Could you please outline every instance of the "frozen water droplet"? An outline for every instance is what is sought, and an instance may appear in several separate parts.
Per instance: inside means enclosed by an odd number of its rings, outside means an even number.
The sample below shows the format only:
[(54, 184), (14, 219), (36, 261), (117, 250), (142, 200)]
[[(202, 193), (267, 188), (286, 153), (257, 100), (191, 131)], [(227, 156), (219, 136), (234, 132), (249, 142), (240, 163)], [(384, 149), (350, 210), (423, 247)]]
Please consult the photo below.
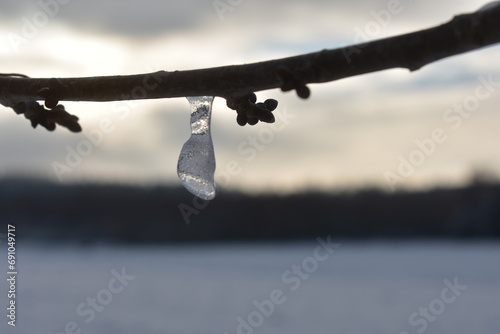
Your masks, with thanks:
[(210, 129), (212, 102), (215, 97), (201, 96), (199, 97), (187, 97), (191, 108), (191, 117), (190, 121), (191, 127), (191, 135), (189, 139), (183, 146), (179, 157), (177, 170), (178, 176), (187, 190), (198, 197), (209, 201), (215, 197), (215, 184), (214, 180), (215, 166), (215, 158), (213, 144)]

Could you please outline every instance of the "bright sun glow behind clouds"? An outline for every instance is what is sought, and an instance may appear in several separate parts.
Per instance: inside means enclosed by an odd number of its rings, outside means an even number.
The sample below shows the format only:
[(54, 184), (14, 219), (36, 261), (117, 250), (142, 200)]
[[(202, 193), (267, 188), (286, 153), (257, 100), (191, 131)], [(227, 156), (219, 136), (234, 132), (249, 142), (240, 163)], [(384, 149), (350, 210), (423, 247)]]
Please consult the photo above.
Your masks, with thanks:
[[(500, 163), (494, 143), (499, 141), (499, 92), (495, 91), (455, 130), (443, 118), (445, 111), (474, 93), (479, 77), (495, 76), (498, 81), (500, 48), (491, 48), (443, 60), (413, 73), (399, 69), (382, 72), (320, 85), (311, 85), (312, 97), (307, 101), (300, 100), (292, 93), (282, 93), (277, 90), (259, 93), (259, 99), (276, 98), (280, 103), (277, 113), (287, 113), (293, 117), (275, 124), (281, 128), (269, 137), (269, 125), (239, 128), (235, 121), (235, 114), (225, 107), (225, 101), (217, 97), (214, 108), (213, 133), (219, 174), (224, 172), (229, 161), (237, 161), (242, 172), (233, 176), (227, 186), (252, 191), (267, 189), (287, 191), (307, 187), (333, 188), (369, 185), (386, 186), (385, 172), (397, 172), (400, 156), (407, 159), (417, 147), (414, 140), (424, 140), (437, 128), (444, 128), (447, 138), (400, 186), (422, 187), (437, 184), (451, 184), (464, 181), (475, 168), (486, 168), (498, 174)], [(189, 1), (165, 13), (165, 29), (152, 13), (166, 9), (170, 4), (154, 1), (138, 15), (135, 1), (128, 16), (121, 12), (122, 20), (97, 21), (90, 30), (84, 19), (99, 7), (97, 1), (69, 3), (15, 53), (7, 38), (1, 39), (0, 72), (19, 72), (35, 77), (71, 77), (144, 73), (163, 69), (169, 71), (253, 62), (352, 44), (359, 31), (375, 20), (373, 14), (387, 8), (387, 1), (247, 2), (225, 14), (225, 20), (221, 21), (212, 5), (200, 5), (187, 13), (183, 8), (196, 2)], [(65, 162), (68, 146), (74, 149), (98, 128), (103, 119), (111, 120), (113, 129), (72, 172), (65, 175), (64, 180), (97, 180), (127, 182), (177, 182), (176, 165), (180, 148), (189, 135), (189, 107), (184, 98), (152, 101), (137, 101), (127, 104), (127, 113), (122, 113), (124, 102), (96, 103), (63, 103), (69, 111), (79, 116), (84, 130), (81, 134), (70, 134), (63, 128), (49, 134), (43, 129), (32, 130), (26, 120), (3, 107), (0, 114), (3, 143), (0, 147), (0, 174), (6, 175), (18, 170), (57, 179), (51, 167), (52, 161)], [(375, 39), (429, 27), (445, 22), (455, 14), (479, 9), (485, 1), (463, 1), (440, 3), (424, 0), (417, 2), (402, 1), (404, 9), (370, 38)], [(1, 22), (1, 31), (20, 33), (22, 26), (21, 17), (36, 14), (36, 5)], [(255, 136), (266, 142), (253, 148), (248, 139)], [(6, 145), (6, 140), (17, 143), (23, 154)], [(126, 2), (119, 2), (123, 12), (128, 8)], [(137, 24), (137, 36), (131, 29)]]

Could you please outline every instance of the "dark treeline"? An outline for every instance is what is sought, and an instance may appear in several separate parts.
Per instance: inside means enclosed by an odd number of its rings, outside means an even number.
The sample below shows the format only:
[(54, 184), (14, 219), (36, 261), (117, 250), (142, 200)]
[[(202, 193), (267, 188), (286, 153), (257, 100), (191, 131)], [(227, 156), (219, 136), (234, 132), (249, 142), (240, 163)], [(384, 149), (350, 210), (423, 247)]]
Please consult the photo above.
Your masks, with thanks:
[(376, 190), (366, 190), (353, 193), (328, 194), (311, 192), (284, 196), (272, 195), (251, 196), (238, 193), (221, 192), (212, 202), (193, 201), (193, 196), (183, 189), (163, 186), (153, 187), (137, 187), (113, 185), (63, 185), (37, 181), (15, 180), (1, 180), (0, 185), (0, 223), (15, 224), (19, 240), (26, 239), (45, 241), (90, 243), (97, 242), (141, 243), (146, 242), (229, 241), (255, 241), (309, 239), (330, 234), (336, 238), (500, 238), (500, 184), (476, 183), (463, 188), (451, 189), (439, 189), (423, 192), (402, 192), (389, 194)]

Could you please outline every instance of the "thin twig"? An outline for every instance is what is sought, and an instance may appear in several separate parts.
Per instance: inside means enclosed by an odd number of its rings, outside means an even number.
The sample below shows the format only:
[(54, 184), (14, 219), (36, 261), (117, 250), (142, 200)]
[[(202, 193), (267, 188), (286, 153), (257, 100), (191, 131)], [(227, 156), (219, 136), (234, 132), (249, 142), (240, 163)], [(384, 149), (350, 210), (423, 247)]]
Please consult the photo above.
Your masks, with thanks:
[(110, 101), (140, 99), (152, 99), (192, 96), (218, 96), (226, 98), (229, 105), (237, 105), (236, 101), (256, 91), (280, 88), (284, 91), (295, 89), (300, 97), (306, 98), (310, 95), (306, 84), (328, 82), (340, 79), (393, 68), (406, 68), (413, 72), (425, 65), (444, 58), (477, 49), (500, 42), (500, 4), (493, 4), (473, 13), (456, 16), (446, 24), (416, 32), (347, 47), (250, 64), (184, 71), (162, 71), (138, 75), (51, 79), (45, 78), (30, 78), (7, 76), (0, 76), (0, 102), (6, 106), (13, 107), (20, 102), (43, 100), (48, 108), (52, 108), (60, 101)]

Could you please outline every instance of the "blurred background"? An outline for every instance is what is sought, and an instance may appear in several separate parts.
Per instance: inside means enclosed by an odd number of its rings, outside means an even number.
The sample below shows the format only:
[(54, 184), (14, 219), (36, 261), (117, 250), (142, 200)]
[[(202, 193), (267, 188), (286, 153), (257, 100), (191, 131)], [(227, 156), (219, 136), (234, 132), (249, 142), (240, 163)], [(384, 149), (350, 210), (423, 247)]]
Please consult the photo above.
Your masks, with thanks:
[[(0, 330), (51, 333), (209, 333), (497, 333), (500, 329), (500, 245), (500, 202), (498, 141), (500, 89), (499, 45), (435, 62), (415, 72), (397, 69), (311, 86), (312, 95), (307, 101), (277, 90), (257, 93), (259, 101), (275, 97), (279, 102), (276, 124), (240, 127), (223, 99), (215, 98), (212, 125), (217, 165), (218, 196), (211, 202), (200, 201), (181, 187), (175, 171), (181, 146), (189, 137), (189, 106), (186, 99), (101, 103), (63, 102), (68, 111), (78, 116), (84, 131), (76, 135), (60, 127), (51, 133), (42, 128), (32, 129), (27, 119), (0, 105), (0, 234), (0, 254), (5, 254), (7, 225), (15, 225), (18, 241), (18, 328), (1, 321)], [(267, 1), (122, 1), (32, 0), (3, 2), (0, 6), (0, 73), (21, 73), (34, 77), (75, 77), (128, 74), (193, 69), (261, 61), (345, 46), (427, 28), (449, 21), (454, 15), (476, 11), (488, 1)], [(1, 280), (0, 302), (7, 306), (7, 281)], [(85, 142), (93, 143), (75, 160), (72, 152), (80, 152)], [(107, 121), (111, 130), (103, 133), (100, 124)], [(68, 166), (64, 173), (54, 170), (57, 164)], [(7, 260), (0, 260), (2, 272), (7, 273)], [(329, 239), (338, 247), (327, 247)]]

